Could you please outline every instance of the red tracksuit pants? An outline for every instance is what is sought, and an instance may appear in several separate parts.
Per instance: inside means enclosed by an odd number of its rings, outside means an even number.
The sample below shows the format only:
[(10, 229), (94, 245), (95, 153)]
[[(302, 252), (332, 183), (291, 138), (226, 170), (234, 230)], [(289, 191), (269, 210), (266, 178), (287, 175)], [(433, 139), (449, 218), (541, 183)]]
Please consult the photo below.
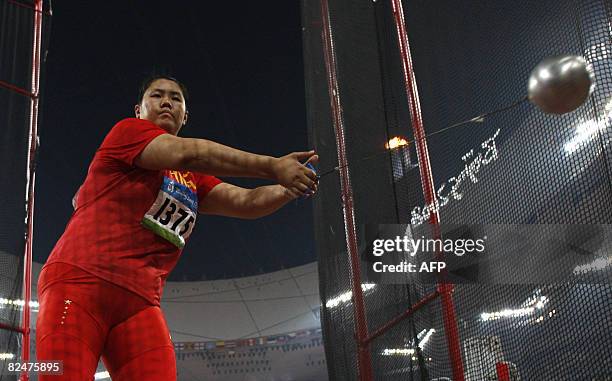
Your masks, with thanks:
[(93, 381), (99, 359), (102, 359), (113, 381), (142, 380), (176, 380), (176, 360), (168, 328), (160, 307), (152, 304), (140, 296), (71, 265), (56, 263), (45, 268), (39, 279), (39, 312), (36, 325), (36, 344), (37, 362), (58, 360), (63, 362), (63, 375), (39, 375), (39, 381)]

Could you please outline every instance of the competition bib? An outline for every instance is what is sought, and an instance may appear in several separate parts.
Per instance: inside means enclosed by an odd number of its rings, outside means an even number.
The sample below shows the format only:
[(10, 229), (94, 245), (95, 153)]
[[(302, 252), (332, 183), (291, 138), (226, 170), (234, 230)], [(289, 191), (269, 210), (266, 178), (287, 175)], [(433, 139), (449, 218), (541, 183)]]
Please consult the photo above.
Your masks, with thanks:
[(142, 225), (156, 234), (167, 240), (179, 248), (183, 248), (186, 240), (191, 233), (196, 220), (198, 207), (198, 200), (195, 185), (189, 178), (193, 176), (190, 172), (182, 173), (175, 171), (168, 171), (164, 177), (162, 186), (154, 203), (144, 216), (142, 220)]

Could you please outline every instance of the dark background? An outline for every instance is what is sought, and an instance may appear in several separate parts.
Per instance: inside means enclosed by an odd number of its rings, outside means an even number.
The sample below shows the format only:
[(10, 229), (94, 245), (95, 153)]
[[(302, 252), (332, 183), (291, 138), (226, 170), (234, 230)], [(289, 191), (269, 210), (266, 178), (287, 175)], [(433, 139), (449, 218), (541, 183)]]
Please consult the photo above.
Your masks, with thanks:
[[(43, 78), (43, 96), (39, 131), (41, 143), (37, 172), (34, 253), (34, 261), (44, 263), (72, 214), (71, 198), (85, 177), (91, 158), (107, 133), (118, 120), (132, 116), (141, 80), (154, 71), (173, 75), (187, 85), (191, 96), (188, 105), (190, 120), (180, 136), (201, 137), (252, 152), (278, 156), (294, 151), (308, 150), (299, 2), (295, 1), (245, 2), (238, 7), (232, 2), (139, 2), (109, 1), (93, 3), (78, 1), (53, 2), (52, 24)], [(315, 260), (312, 227), (312, 201), (293, 201), (273, 216), (251, 221), (202, 215), (170, 280), (195, 280), (245, 276), (303, 264)], [(252, 187), (264, 183), (247, 179), (223, 179), (238, 185)]]

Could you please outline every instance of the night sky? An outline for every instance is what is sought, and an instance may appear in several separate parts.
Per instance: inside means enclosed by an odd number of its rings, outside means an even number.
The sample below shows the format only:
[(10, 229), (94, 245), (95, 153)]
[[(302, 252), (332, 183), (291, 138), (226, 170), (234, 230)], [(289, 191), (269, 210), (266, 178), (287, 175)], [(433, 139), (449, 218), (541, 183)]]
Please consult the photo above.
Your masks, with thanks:
[[(34, 261), (44, 262), (61, 234), (72, 213), (71, 199), (85, 177), (91, 159), (104, 137), (115, 123), (124, 118), (132, 116), (141, 80), (155, 71), (173, 75), (187, 85), (190, 95), (188, 106), (190, 119), (179, 135), (208, 139), (248, 151), (277, 156), (308, 149), (299, 1), (253, 2), (220, 2), (114, 1), (92, 2), (62, 0), (54, 2), (49, 48), (42, 79), (43, 93), (39, 131), (41, 142), (37, 171), (34, 252)], [(312, 201), (293, 201), (273, 216), (251, 221), (201, 215), (188, 244), (169, 280), (197, 280), (252, 275), (315, 261), (312, 222)], [(252, 187), (266, 182), (246, 179), (223, 179), (238, 185)]]

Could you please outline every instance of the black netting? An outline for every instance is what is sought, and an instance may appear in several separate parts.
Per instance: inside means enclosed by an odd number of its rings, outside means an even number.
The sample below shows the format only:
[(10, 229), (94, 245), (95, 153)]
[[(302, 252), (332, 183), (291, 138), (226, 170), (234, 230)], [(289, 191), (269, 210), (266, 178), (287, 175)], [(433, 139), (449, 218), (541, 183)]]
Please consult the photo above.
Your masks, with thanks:
[[(612, 2), (599, 0), (571, 1), (437, 1), (405, 0), (404, 9), (428, 146), (441, 223), (451, 224), (566, 224), (570, 232), (574, 224), (612, 224)], [(610, 253), (611, 236), (604, 234), (592, 239), (590, 258), (599, 257), (599, 270), (593, 277), (598, 283), (575, 283), (576, 261), (559, 261), (557, 284), (457, 285), (453, 294), (466, 380), (497, 380), (496, 363), (508, 367), (514, 380), (605, 380), (612, 377), (612, 321)], [(429, 214), (423, 194), (415, 143), (396, 151), (386, 151), (384, 145), (393, 136), (414, 139), (390, 0), (363, 2), (335, 0), (328, 3), (354, 205), (359, 252), (364, 253), (373, 236), (371, 225), (427, 222)], [(358, 366), (351, 284), (339, 176), (335, 173), (323, 177), (315, 208), (323, 328), (330, 380), (356, 380)], [(439, 298), (374, 341), (371, 350), (375, 380), (428, 380), (453, 376)], [(595, 89), (586, 103), (573, 113), (548, 116), (527, 101), (512, 109), (453, 129), (443, 130), (456, 123), (516, 102), (526, 95), (527, 79), (534, 66), (544, 57), (567, 54), (584, 56), (595, 71)], [(325, 49), (321, 1), (302, 0), (309, 139), (321, 157), (320, 171), (338, 166), (337, 153), (324, 53)], [(364, 291), (368, 329), (370, 333), (435, 289), (414, 281), (408, 285), (377, 285)], [(499, 318), (484, 314), (511, 309), (533, 311), (520, 316)], [(496, 266), (510, 276), (517, 271), (510, 259)], [(550, 241), (543, 241), (543, 249), (551, 249)]]
[[(30, 92), (32, 69), (32, 49), (34, 18), (33, 2), (1, 0), (0, 5), (0, 90), (0, 159), (2, 166), (0, 173), (0, 237), (0, 323), (5, 327), (20, 327), (23, 304), (23, 263), (25, 244), (26, 222), (26, 171), (28, 163), (28, 141), (30, 122)], [(0, 380), (15, 380), (19, 377), (15, 374), (9, 375), (6, 367), (8, 361), (19, 361), (21, 357), (22, 335), (8, 329), (0, 329)], [(43, 24), (46, 28), (48, 18), (45, 14)]]

